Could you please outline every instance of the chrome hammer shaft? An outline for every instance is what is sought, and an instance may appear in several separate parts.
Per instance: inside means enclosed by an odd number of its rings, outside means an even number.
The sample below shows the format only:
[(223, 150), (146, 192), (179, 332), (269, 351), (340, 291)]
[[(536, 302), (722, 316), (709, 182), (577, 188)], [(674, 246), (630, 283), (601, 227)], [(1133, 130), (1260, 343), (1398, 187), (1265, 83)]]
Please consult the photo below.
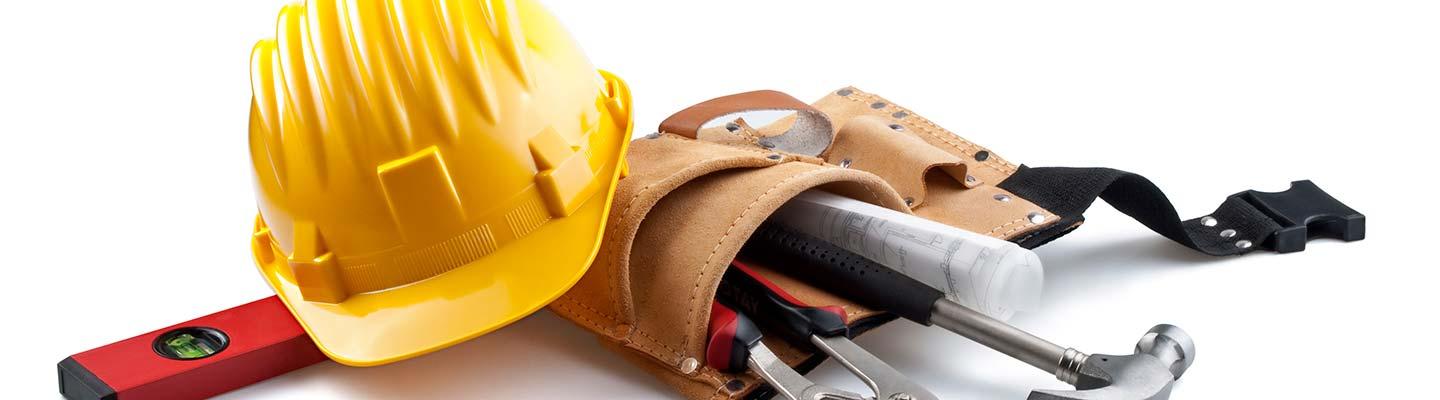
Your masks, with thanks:
[(1144, 335), (1131, 355), (1088, 355), (1073, 349), (1064, 348), (947, 299), (942, 292), (901, 273), (814, 237), (773, 224), (765, 224), (756, 232), (741, 251), (739, 258), (777, 267), (786, 266), (784, 272), (870, 308), (889, 312), (923, 325), (937, 325), (1040, 369), (1075, 387), (1075, 391), (1036, 390), (1031, 394), (1030, 400), (1166, 400), (1173, 385), (1194, 360), (1194, 343), (1184, 331), (1169, 325), (1158, 325)]
[(1072, 375), (1075, 369), (1084, 362), (1086, 355), (1076, 350), (1064, 348), (1046, 340), (951, 301), (940, 298), (934, 304), (930, 322), (1044, 371), (1054, 374), (1063, 381), (1073, 384), (1067, 377)]

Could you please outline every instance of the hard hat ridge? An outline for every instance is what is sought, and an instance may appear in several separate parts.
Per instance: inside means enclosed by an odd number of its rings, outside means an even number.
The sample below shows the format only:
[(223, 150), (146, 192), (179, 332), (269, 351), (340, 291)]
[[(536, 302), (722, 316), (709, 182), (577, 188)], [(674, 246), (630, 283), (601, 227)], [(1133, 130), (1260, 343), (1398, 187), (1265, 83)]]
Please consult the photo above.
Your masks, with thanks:
[[(259, 212), (253, 247), (262, 272), (323, 348), (345, 337), (338, 333), (317, 334), (316, 326), (351, 326), (385, 308), (405, 308), (434, 325), (467, 302), (497, 308), (495, 315), (461, 323), (428, 339), (387, 343), (385, 354), (330, 355), (347, 363), (366, 364), (413, 355), (465, 335), (476, 335), (527, 314), (554, 299), (577, 280), (594, 256), (630, 133), (629, 92), (618, 78), (596, 70), (552, 15), (531, 0), (313, 0), (281, 9), (274, 38), (258, 42), (251, 55), (252, 105), (249, 145), (255, 172)], [(534, 260), (544, 265), (511, 265), (507, 253), (547, 247), (556, 248)], [(458, 299), (450, 306), (426, 301), (436, 297)]]

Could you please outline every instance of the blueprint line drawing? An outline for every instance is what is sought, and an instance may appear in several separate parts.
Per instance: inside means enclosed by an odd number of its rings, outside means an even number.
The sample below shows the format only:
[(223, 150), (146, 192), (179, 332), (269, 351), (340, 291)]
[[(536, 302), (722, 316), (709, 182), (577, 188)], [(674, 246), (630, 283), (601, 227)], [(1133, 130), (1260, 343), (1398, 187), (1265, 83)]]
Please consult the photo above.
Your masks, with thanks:
[(821, 239), (902, 273), (944, 292), (949, 299), (996, 318), (1007, 319), (1017, 312), (1031, 309), (1037, 305), (1043, 285), (1043, 267), (1038, 257), (1031, 251), (1009, 242), (823, 191), (813, 190), (801, 194), (785, 205), (771, 217), (772, 221)]

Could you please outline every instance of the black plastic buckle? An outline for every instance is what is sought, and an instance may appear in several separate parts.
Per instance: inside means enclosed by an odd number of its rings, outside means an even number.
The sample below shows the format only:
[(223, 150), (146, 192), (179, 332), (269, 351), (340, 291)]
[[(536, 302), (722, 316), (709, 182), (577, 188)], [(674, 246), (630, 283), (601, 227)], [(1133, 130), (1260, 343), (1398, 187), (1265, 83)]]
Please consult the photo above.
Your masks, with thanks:
[(1288, 190), (1276, 193), (1249, 190), (1231, 196), (1245, 201), (1269, 216), (1282, 226), (1262, 245), (1279, 253), (1303, 252), (1309, 239), (1320, 237), (1336, 238), (1348, 242), (1362, 240), (1365, 236), (1365, 216), (1332, 197), (1309, 180), (1294, 181)]

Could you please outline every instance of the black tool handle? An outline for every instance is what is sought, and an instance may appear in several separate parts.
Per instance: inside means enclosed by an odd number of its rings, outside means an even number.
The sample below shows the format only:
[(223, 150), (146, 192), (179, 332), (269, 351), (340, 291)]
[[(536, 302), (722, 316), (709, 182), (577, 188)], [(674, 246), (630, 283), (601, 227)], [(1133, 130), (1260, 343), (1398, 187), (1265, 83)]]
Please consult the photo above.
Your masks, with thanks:
[(727, 373), (740, 373), (747, 370), (747, 362), (750, 357), (750, 349), (761, 342), (762, 336), (757, 326), (743, 314), (735, 311), (715, 301), (712, 306), (706, 354), (706, 363), (713, 368)]
[(871, 308), (890, 312), (915, 322), (929, 326), (934, 303), (945, 296), (942, 292), (894, 270), (817, 238), (768, 222), (760, 227), (741, 250), (739, 259), (771, 267), (779, 271)]
[(749, 316), (762, 326), (793, 344), (805, 348), (811, 347), (810, 336), (831, 337), (848, 337), (848, 328), (843, 309), (837, 306), (819, 307), (809, 305), (794, 297), (743, 263), (736, 260), (724, 275), (716, 295), (716, 300)]

